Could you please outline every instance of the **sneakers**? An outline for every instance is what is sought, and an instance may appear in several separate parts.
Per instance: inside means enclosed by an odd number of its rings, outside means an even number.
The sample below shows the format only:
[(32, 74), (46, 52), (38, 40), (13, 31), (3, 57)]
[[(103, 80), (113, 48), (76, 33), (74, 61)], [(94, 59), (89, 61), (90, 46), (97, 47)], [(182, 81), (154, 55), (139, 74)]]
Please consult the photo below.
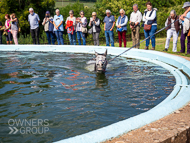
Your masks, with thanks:
[(155, 50), (155, 47), (152, 47), (151, 50)]
[(166, 49), (162, 50), (167, 52), (169, 50), (165, 48)]
[(143, 49), (148, 50), (148, 47), (147, 46)]

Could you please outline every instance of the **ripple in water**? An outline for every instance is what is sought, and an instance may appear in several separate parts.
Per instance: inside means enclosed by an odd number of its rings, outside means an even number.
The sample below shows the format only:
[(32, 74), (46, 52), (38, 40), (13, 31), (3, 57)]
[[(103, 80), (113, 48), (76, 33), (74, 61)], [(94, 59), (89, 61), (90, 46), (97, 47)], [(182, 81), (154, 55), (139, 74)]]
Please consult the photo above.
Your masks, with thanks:
[[(157, 65), (139, 60), (134, 59), (118, 58), (110, 64), (105, 75), (98, 75), (85, 69), (86, 62), (92, 59), (95, 55), (85, 54), (60, 53), (14, 52), (1, 52), (0, 55), (0, 111), (0, 142), (49, 142), (56, 141), (81, 134), (100, 128), (136, 115), (144, 112), (154, 107), (166, 98), (171, 92), (175, 83), (175, 79), (172, 74), (163, 68)], [(48, 119), (49, 131), (44, 134), (25, 134), (17, 133), (13, 135), (9, 135), (10, 130), (8, 123), (9, 119), (23, 120), (36, 119)], [(21, 125), (16, 128), (21, 129)], [(108, 59), (112, 57), (109, 55)]]

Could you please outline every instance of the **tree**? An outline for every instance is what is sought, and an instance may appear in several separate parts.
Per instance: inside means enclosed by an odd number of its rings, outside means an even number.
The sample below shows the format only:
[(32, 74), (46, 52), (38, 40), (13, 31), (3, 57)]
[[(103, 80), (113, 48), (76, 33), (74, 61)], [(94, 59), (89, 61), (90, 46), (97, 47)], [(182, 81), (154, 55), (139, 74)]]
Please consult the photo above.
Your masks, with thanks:
[(56, 0), (37, 0), (39, 1), (33, 0), (1, 0), (0, 3), (0, 13), (1, 13), (0, 17), (0, 21), (4, 22), (5, 20), (4, 16), (6, 15), (4, 14), (9, 14), (14, 13), (16, 14), (18, 19), (19, 19), (19, 26), (20, 24), (22, 34), (27, 34), (30, 32), (29, 27), (28, 17), (29, 11), (28, 11), (31, 6), (34, 10), (36, 14), (37, 12), (41, 20), (41, 23), (43, 19), (46, 11), (48, 10), (49, 11), (53, 14), (54, 13), (55, 1)]

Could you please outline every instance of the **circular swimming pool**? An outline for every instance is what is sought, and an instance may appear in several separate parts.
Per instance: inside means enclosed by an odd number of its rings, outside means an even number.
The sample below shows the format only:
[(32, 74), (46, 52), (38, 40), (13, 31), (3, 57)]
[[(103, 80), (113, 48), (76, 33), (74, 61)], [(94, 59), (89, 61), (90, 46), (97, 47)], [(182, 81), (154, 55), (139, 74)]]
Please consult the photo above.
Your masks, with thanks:
[[(175, 78), (170, 72), (160, 66), (147, 62), (135, 59), (130, 59), (122, 57), (118, 58), (109, 65), (106, 74), (97, 74), (88, 70), (86, 63), (94, 57), (94, 55), (88, 54), (60, 53), (53, 53), (49, 52), (45, 53), (37, 52), (0, 52), (0, 76), (1, 80), (0, 89), (0, 142), (25, 142), (29, 141), (40, 142), (47, 142), (56, 141), (88, 132), (134, 116), (146, 111), (154, 107), (166, 98), (171, 92), (175, 84)], [(41, 119), (48, 122), (48, 129), (47, 133), (38, 134), (19, 132), (10, 135), (10, 119), (19, 120)], [(19, 124), (16, 128), (20, 131), (24, 125)], [(108, 59), (112, 58), (108, 55)]]

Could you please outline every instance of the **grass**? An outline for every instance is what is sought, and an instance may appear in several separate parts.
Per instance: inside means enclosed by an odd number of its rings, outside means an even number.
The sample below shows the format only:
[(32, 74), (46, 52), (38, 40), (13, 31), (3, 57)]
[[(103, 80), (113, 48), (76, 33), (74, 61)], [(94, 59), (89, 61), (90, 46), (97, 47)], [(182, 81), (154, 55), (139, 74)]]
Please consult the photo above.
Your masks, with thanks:
[[(156, 51), (161, 51), (162, 53), (165, 48), (165, 46), (166, 38), (156, 38)], [(190, 57), (190, 55), (186, 55), (185, 53), (178, 53), (172, 52), (173, 44), (173, 38), (171, 38), (170, 43), (169, 49), (168, 49), (167, 53), (178, 55), (188, 57)], [(180, 51), (181, 49), (180, 38), (178, 38), (177, 49), (177, 51)], [(127, 47), (131, 47), (133, 46), (132, 41), (128, 41), (130, 42), (127, 42)], [(142, 44), (141, 42), (140, 49), (144, 49), (145, 47), (145, 40)], [(117, 41), (115, 44), (115, 47), (119, 47), (119, 43)], [(187, 50), (187, 39), (186, 41), (186, 52)], [(151, 45), (151, 41), (150, 44), (149, 48), (150, 50), (152, 46)], [(102, 44), (101, 46), (106, 46), (106, 44)]]
[[(63, 2), (63, 5), (62, 2), (56, 2), (55, 5), (55, 7), (62, 8), (60, 7), (65, 7), (65, 6), (74, 4), (76, 2)], [(85, 2), (87, 3), (83, 2), (79, 2), (81, 3), (85, 4), (83, 5), (89, 7), (93, 7), (95, 3), (93, 2)]]

